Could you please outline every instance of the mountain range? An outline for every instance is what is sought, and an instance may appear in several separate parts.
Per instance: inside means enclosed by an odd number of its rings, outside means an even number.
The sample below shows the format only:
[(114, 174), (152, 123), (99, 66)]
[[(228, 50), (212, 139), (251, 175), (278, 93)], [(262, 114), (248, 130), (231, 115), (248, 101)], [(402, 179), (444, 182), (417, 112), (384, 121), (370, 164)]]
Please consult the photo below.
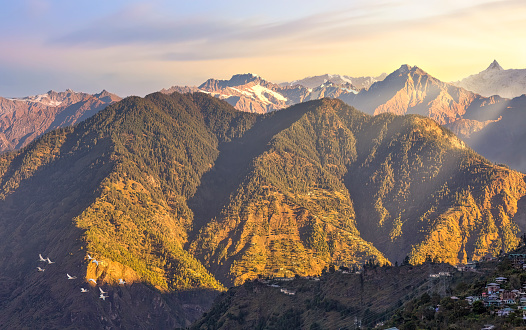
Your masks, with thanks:
[(456, 86), (461, 87), (486, 97), (497, 95), (506, 98), (510, 98), (518, 97), (526, 93), (526, 69), (512, 69), (504, 70), (496, 60), (494, 60), (487, 69), (458, 81), (452, 83)]
[(341, 85), (349, 84), (353, 86), (358, 90), (367, 89), (375, 82), (383, 80), (388, 75), (383, 72), (380, 76), (374, 77), (366, 76), (368, 77), (352, 77), (345, 75), (339, 75), (327, 74), (316, 76), (307, 77), (302, 79), (290, 82), (280, 83), (279, 85), (284, 87), (287, 86), (291, 86), (300, 85), (312, 89), (318, 87), (322, 85), (330, 82), (334, 84)]
[(121, 98), (104, 90), (100, 93), (92, 95), (80, 92), (75, 92), (71, 90), (67, 90), (63, 92), (50, 91), (44, 94), (20, 98), (4, 98), (0, 97), (0, 152), (18, 149), (28, 144), (36, 138), (46, 132), (61, 127), (70, 126), (82, 121), (109, 105), (120, 100)]
[[(375, 78), (368, 77), (370, 81), (377, 80), (368, 87), (360, 89), (348, 82), (356, 78), (332, 75), (340, 84), (327, 80), (331, 75), (313, 77), (282, 85), (271, 83), (256, 75), (249, 74), (233, 76), (230, 80), (218, 80), (210, 79), (198, 87), (174, 87), (160, 92), (169, 93), (174, 91), (185, 92), (195, 92), (200, 91), (225, 100), (239, 110), (248, 112), (265, 113), (281, 109), (287, 106), (326, 97), (337, 98), (368, 114), (375, 115), (387, 112), (397, 114), (420, 114), (431, 118), (455, 133), (477, 152), (494, 162), (505, 164), (517, 170), (526, 172), (526, 153), (519, 141), (523, 136), (522, 123), (526, 122), (526, 105), (524, 96), (508, 100), (497, 95), (485, 97), (452, 84), (441, 81), (416, 66), (403, 65), (389, 75)], [(499, 64), (495, 62), (487, 69), (491, 71), (499, 70)], [(313, 85), (320, 83), (317, 87), (309, 88), (301, 85), (302, 82)]]
[(364, 89), (369, 87), (372, 83), (382, 79), (384, 75), (375, 78), (369, 77), (354, 78), (340, 75), (326, 75), (311, 77), (289, 83), (276, 84), (265, 80), (254, 74), (239, 74), (234, 76), (229, 80), (222, 80), (210, 79), (197, 87), (183, 87), (175, 86), (160, 91), (167, 94), (177, 91), (181, 93), (190, 92), (202, 92), (223, 99), (240, 111), (256, 113), (265, 113), (282, 109), (288, 106), (311, 100), (327, 97), (336, 98), (349, 94), (353, 95)]
[[(332, 264), (356, 266), (369, 262), (388, 264), (405, 261), (418, 265), (428, 259), (454, 264), (508, 251), (518, 245), (520, 233), (526, 231), (525, 175), (495, 164), (478, 155), (448, 130), (422, 115), (365, 114), (337, 99), (314, 100), (262, 115), (237, 111), (227, 102), (203, 93), (183, 94), (154, 93), (143, 98), (130, 97), (111, 105), (73, 127), (60, 128), (43, 135), (20, 150), (0, 155), (0, 310), (0, 328), (59, 327), (109, 328), (114, 327), (186, 327), (210, 307), (215, 296), (229, 286), (262, 276), (317, 275)], [(104, 300), (98, 298), (99, 288), (108, 293)], [(39, 254), (51, 259), (53, 263), (39, 261)]]

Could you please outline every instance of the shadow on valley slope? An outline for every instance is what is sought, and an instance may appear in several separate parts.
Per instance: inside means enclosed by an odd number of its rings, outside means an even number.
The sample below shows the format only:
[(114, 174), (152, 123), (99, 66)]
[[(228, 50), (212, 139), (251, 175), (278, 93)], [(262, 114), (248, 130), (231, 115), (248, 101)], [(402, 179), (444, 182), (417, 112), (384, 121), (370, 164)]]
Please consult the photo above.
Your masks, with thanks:
[(318, 103), (309, 102), (289, 108), (285, 111), (274, 112), (260, 117), (253, 127), (241, 137), (230, 142), (224, 142), (219, 145), (219, 155), (210, 171), (204, 174), (194, 196), (187, 201), (194, 214), (194, 220), (193, 237), (212, 218), (220, 213), (222, 208), (229, 202), (230, 195), (234, 193), (250, 170), (253, 159), (269, 148), (269, 143), (274, 136), (291, 125), (307, 112), (313, 110)]

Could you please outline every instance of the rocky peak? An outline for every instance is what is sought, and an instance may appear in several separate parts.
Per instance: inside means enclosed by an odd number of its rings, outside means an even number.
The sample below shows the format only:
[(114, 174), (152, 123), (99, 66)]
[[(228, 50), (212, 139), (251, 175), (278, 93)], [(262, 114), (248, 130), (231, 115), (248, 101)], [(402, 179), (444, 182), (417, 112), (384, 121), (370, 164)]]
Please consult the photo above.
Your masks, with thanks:
[(409, 73), (411, 71), (412, 67), (406, 64), (403, 64), (399, 69), (395, 71), (396, 73), (401, 74)]
[(500, 65), (495, 59), (486, 70), (486, 71), (491, 70), (503, 70), (503, 69)]
[(242, 85), (246, 84), (250, 82), (261, 80), (261, 78), (257, 75), (250, 73), (246, 73), (248, 74), (241, 74), (233, 75), (229, 82), (233, 85)]
[(227, 87), (231, 87), (244, 85), (252, 82), (256, 82), (264, 81), (257, 75), (248, 73), (246, 74), (237, 74), (232, 76), (230, 80), (224, 80), (208, 79), (206, 82), (199, 86), (199, 89), (210, 91), (215, 90), (222, 89)]
[(102, 90), (101, 92), (97, 94), (93, 94), (94, 97), (102, 101), (107, 103), (111, 103), (116, 102), (121, 100), (122, 99), (118, 96), (109, 92), (106, 90)]
[(96, 97), (100, 97), (109, 96), (112, 94), (110, 93), (106, 90), (105, 89), (101, 91), (101, 92), (93, 95)]

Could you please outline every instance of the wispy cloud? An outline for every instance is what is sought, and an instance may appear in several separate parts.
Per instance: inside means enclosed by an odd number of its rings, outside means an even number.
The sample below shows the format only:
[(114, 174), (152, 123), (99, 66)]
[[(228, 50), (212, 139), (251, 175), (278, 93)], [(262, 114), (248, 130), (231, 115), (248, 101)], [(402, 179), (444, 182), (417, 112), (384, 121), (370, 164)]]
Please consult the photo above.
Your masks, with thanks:
[(318, 33), (339, 27), (349, 25), (349, 19), (361, 19), (354, 14), (347, 12), (329, 12), (287, 21), (277, 22), (258, 22), (258, 20), (244, 19), (225, 19), (193, 17), (168, 21), (148, 20), (148, 16), (134, 17), (127, 12), (120, 15), (114, 15), (98, 21), (87, 27), (50, 40), (50, 44), (91, 47), (97, 48), (133, 44), (163, 44), (168, 43), (197, 42), (252, 41), (287, 38), (297, 36), (305, 36), (316, 31)]
[(288, 19), (274, 20), (258, 17), (242, 19), (231, 17), (216, 17), (208, 16), (167, 19), (156, 12), (154, 8), (146, 5), (132, 6), (116, 14), (102, 18), (83, 28), (49, 40), (48, 45), (67, 47), (105, 48), (127, 45), (142, 47), (157, 47), (150, 54), (161, 60), (192, 61), (266, 55), (271, 52), (290, 52), (310, 44), (310, 49), (322, 47), (328, 43), (343, 42), (405, 27), (429, 24), (454, 15), (463, 15), (473, 9), (483, 6), (508, 6), (518, 1), (489, 1), (482, 4), (476, 1), (465, 1), (451, 8), (444, 7), (443, 1), (418, 2), (406, 1), (376, 1), (371, 4), (360, 3), (356, 6)]
[[(275, 0), (255, 3), (239, 0), (226, 0), (222, 2), (165, 0), (93, 0), (89, 2), (66, 2), (54, 0), (23, 0), (10, 3), (0, 10), (0, 41), (9, 48), (0, 54), (0, 62), (12, 73), (0, 87), (3, 91), (26, 90), (34, 81), (41, 80), (49, 88), (44, 76), (51, 76), (53, 84), (67, 84), (70, 88), (75, 80), (97, 82), (109, 89), (152, 90), (146, 81), (150, 81), (161, 87), (177, 82), (182, 84), (199, 83), (210, 77), (224, 77), (240, 71), (260, 73), (270, 80), (289, 80), (322, 73), (369, 75), (387, 72), (403, 63), (418, 65), (441, 78), (448, 71), (450, 79), (458, 79), (497, 58), (504, 66), (525, 67), (526, 49), (523, 42), (523, 32), (526, 27), (526, 3), (522, 0), (351, 0), (326, 0), (307, 4), (300, 0), (281, 1)], [(106, 72), (114, 72), (112, 80), (105, 76)]]

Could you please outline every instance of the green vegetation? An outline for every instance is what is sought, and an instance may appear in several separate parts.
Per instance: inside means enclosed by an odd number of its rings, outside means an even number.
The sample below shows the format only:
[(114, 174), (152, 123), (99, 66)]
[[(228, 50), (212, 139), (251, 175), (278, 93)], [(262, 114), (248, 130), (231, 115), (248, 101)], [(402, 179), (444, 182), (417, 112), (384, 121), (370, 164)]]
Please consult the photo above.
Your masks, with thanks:
[[(466, 273), (455, 277), (454, 281), (449, 280), (447, 295), (440, 295), (436, 292), (426, 293), (414, 298), (393, 314), (386, 326), (395, 326), (401, 329), (458, 329), (462, 328), (471, 329), (481, 329), (487, 324), (492, 324), (498, 329), (519, 329), (526, 328), (526, 323), (523, 319), (523, 312), (518, 303), (508, 304), (504, 303), (500, 306), (486, 306), (483, 300), (477, 300), (470, 303), (464, 298), (469, 297), (481, 297), (482, 293), (486, 291), (486, 285), (492, 282), (498, 277), (506, 277), (507, 281), (501, 284), (501, 288), (509, 292), (514, 289), (521, 289), (526, 278), (526, 273), (520, 268), (515, 267), (507, 256), (503, 254), (501, 262), (480, 262), (476, 273)], [(500, 316), (497, 311), (510, 307), (509, 315)], [(513, 253), (524, 253), (526, 250), (523, 245), (519, 250), (513, 251)]]
[[(429, 264), (418, 266), (383, 267), (370, 263), (362, 274), (344, 273), (334, 270), (326, 272), (317, 279), (297, 278), (289, 281), (258, 280), (246, 282), (240, 286), (232, 288), (219, 296), (211, 310), (204, 315), (199, 321), (193, 324), (192, 329), (348, 329), (359, 327), (372, 328), (391, 319), (405, 303), (412, 303), (413, 298), (421, 295), (429, 289), (429, 271), (435, 272), (453, 269), (443, 264)], [(292, 295), (284, 294), (283, 289), (295, 294)]]
[[(324, 99), (300, 104), (285, 110), (261, 116), (236, 111), (226, 103), (204, 94), (166, 95), (155, 93), (144, 98), (130, 97), (109, 107), (77, 126), (49, 132), (22, 150), (0, 155), (0, 268), (5, 269), (0, 278), (0, 285), (11, 288), (13, 283), (37, 283), (35, 268), (35, 250), (61, 260), (61, 273), (76, 268), (81, 279), (93, 278), (103, 285), (117, 285), (119, 277), (165, 297), (183, 292), (208, 292), (224, 291), (226, 287), (264, 276), (271, 278), (316, 275), (333, 265), (377, 267), (396, 263), (419, 264), (427, 259), (452, 264), (508, 251), (518, 245), (524, 211), (520, 206), (526, 190), (523, 174), (489, 163), (436, 123), (420, 116), (366, 115), (340, 101)], [(286, 313), (254, 321), (265, 329), (295, 325), (318, 327), (323, 325), (298, 316), (298, 309), (285, 309)], [(341, 313), (354, 313), (353, 309), (344, 309), (334, 298), (310, 297), (309, 306), (318, 311), (329, 309)], [(56, 288), (27, 300), (38, 300), (70, 311), (67, 296), (54, 297)], [(20, 299), (0, 290), (0, 308), (7, 310), (6, 315), (19, 315)], [(248, 322), (251, 316), (240, 310), (232, 310), (229, 321)], [(359, 310), (376, 320), (387, 309)], [(88, 253), (102, 262), (98, 267), (85, 261)], [(181, 300), (167, 300), (166, 305), (173, 309)], [(183, 325), (188, 319), (182, 318), (173, 324)]]

